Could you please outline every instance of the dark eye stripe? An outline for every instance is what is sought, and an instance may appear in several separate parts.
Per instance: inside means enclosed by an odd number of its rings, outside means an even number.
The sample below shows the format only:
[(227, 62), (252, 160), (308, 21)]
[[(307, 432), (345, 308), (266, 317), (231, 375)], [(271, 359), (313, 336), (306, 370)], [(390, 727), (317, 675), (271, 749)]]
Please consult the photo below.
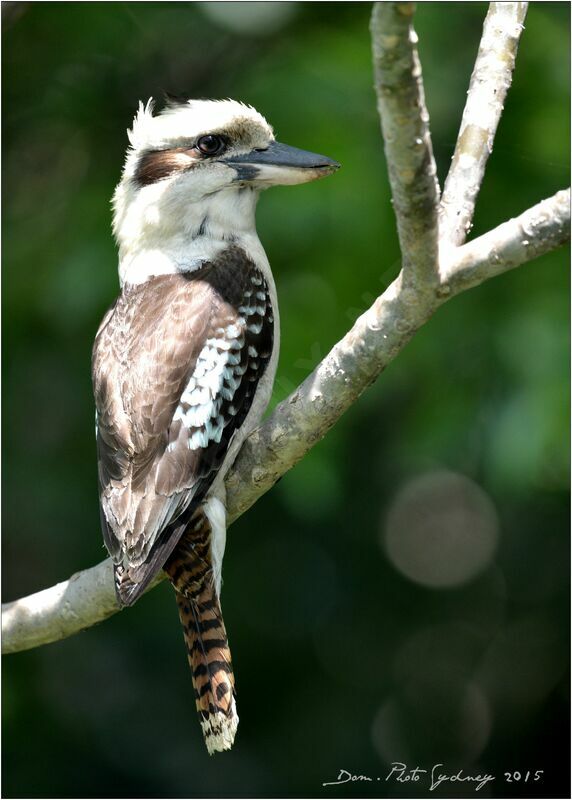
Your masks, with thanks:
[(176, 174), (183, 172), (192, 167), (193, 161), (189, 154), (189, 148), (174, 148), (163, 150), (149, 150), (142, 153), (139, 158), (133, 179), (137, 186), (142, 187), (147, 186)]

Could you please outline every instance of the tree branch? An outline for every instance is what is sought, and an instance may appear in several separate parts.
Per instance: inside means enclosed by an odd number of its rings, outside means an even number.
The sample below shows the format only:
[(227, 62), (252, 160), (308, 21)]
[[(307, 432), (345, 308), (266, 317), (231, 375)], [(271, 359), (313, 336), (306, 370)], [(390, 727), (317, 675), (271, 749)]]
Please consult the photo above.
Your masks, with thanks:
[(94, 567), (72, 575), (70, 579), (44, 590), (2, 606), (2, 653), (9, 653), (29, 649), (65, 638), (110, 616), (119, 610), (115, 597), (112, 563), (108, 558)]
[(417, 50), (417, 37), (412, 22), (416, 4), (409, 2), (380, 2), (374, 4), (371, 25), (375, 86), (389, 176), (402, 256), (404, 277), (408, 284), (420, 291), (425, 291), (437, 283), (438, 247), (438, 211), (439, 189), (429, 127), (429, 115), (426, 107), (421, 68)]
[[(401, 274), (363, 315), (296, 391), (276, 407), (273, 414), (246, 440), (226, 481), (229, 521), (234, 521), (266, 492), (319, 441), (400, 351), (416, 331), (426, 322), (437, 307), (451, 297), (490, 278), (566, 243), (570, 238), (570, 194), (568, 190), (559, 192), (523, 214), (457, 250), (430, 302), (418, 303), (413, 290), (405, 286)], [(68, 581), (3, 606), (2, 625), (2, 652), (9, 653), (27, 649), (62, 639), (103, 620), (119, 610), (114, 593), (111, 560), (107, 560), (92, 568), (75, 574)], [(164, 577), (162, 572), (150, 587), (157, 585)]]
[(462, 247), (452, 250), (450, 263), (442, 265), (442, 274), (441, 293), (454, 295), (479, 284), (493, 277), (549, 252), (570, 241), (570, 189), (559, 191), (552, 197), (542, 201), (519, 216), (506, 222)]
[[(396, 280), (384, 292), (293, 394), (276, 407), (272, 415), (246, 440), (226, 481), (229, 522), (233, 522), (318, 442), (384, 369), (441, 304), (462, 291), (570, 241), (570, 191), (562, 191), (466, 245), (446, 250), (447, 258), (437, 271), (435, 262), (411, 240), (414, 230), (430, 248), (434, 237), (433, 217), (437, 188), (434, 177), (428, 128), (422, 137), (424, 158), (417, 162), (418, 150), (409, 146), (398, 156), (391, 143), (385, 147), (389, 158), (400, 158), (398, 169), (390, 170), (404, 205), (396, 204), (396, 213), (407, 261)], [(119, 609), (115, 599), (110, 559), (71, 577), (68, 581), (3, 606), (2, 629), (2, 652), (15, 652), (62, 639), (105, 619)], [(423, 114), (421, 75), (408, 67), (400, 72), (408, 90), (396, 91), (392, 102), (384, 105), (383, 135), (400, 130), (398, 120), (410, 116), (406, 127), (412, 137)], [(394, 37), (390, 45), (395, 53), (412, 52), (411, 25), (400, 20), (388, 33), (380, 26), (386, 9), (375, 8), (374, 36)], [(417, 165), (426, 203), (415, 204), (415, 190), (405, 178), (408, 164)], [(389, 14), (411, 17), (411, 4), (386, 3)], [(416, 124), (403, 105), (411, 102), (412, 75), (417, 85)], [(153, 585), (164, 579), (162, 572)]]
[(442, 245), (462, 245), (471, 227), (476, 200), (484, 175), (487, 160), (492, 151), (495, 134), (502, 113), (507, 92), (510, 87), (519, 41), (528, 4), (524, 2), (491, 2), (485, 21), (478, 54), (473, 71), (466, 103), (451, 167), (445, 184), (440, 209), (440, 239)]

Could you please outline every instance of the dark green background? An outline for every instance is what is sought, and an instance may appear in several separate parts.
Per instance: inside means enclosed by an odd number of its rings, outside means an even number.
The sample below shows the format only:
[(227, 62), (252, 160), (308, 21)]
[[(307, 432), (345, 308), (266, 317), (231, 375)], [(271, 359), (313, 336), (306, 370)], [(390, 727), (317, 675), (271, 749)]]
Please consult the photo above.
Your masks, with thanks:
[[(225, 562), (223, 604), (235, 663), (241, 724), (233, 752), (209, 759), (203, 746), (171, 587), (164, 584), (128, 611), (67, 641), (4, 659), (4, 797), (429, 796), (428, 785), (385, 782), (391, 761), (495, 774), (495, 780), (477, 796), (563, 796), (568, 794), (568, 496), (568, 252), (564, 249), (495, 279), (445, 305), (325, 439), (230, 531)], [(200, 97), (233, 97), (251, 103), (269, 118), (280, 140), (339, 159), (344, 167), (335, 177), (311, 185), (273, 190), (261, 198), (257, 227), (276, 275), (283, 322), (283, 342), (273, 403), (289, 394), (397, 273), (399, 254), (372, 84), (367, 3), (310, 3), (288, 6), (258, 4), (254, 22), (238, 28), (250, 4), (236, 3), (223, 23), (214, 19), (211, 4), (153, 3), (3, 3), (3, 110), (4, 600), (45, 588), (104, 558), (98, 519), (90, 367), (90, 346), (101, 317), (117, 292), (116, 254), (110, 231), (110, 198), (119, 175), (136, 102), (166, 91)], [(477, 208), (475, 236), (569, 184), (569, 4), (532, 3), (520, 47), (517, 68)], [(382, 539), (397, 499), (409, 496), (428, 482), (436, 484), (436, 522), (463, 503), (446, 472), (461, 474), (498, 519), (497, 548), (469, 580), (439, 590), (409, 579), (389, 559)], [(483, 3), (423, 3), (416, 18), (434, 146), (442, 183), (450, 160), (486, 7)], [(504, 771), (546, 770), (540, 783), (505, 784)], [(322, 788), (342, 769), (374, 778), (373, 782)], [(438, 560), (442, 555), (420, 526), (419, 554)], [(474, 795), (472, 787), (441, 787), (431, 796)], [(445, 572), (456, 564), (454, 540), (452, 554), (442, 553)]]

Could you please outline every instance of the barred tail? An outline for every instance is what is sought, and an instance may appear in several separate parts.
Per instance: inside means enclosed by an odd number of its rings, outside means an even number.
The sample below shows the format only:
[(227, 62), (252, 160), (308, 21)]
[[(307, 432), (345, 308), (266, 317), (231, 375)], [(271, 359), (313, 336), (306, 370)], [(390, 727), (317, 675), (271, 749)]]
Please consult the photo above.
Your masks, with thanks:
[(190, 665), (192, 672), (196, 704), (208, 753), (230, 749), (233, 744), (238, 724), (234, 686), (234, 677), (228, 640), (213, 576), (210, 542), (211, 536), (210, 523), (203, 513), (194, 516), (186, 532), (164, 568), (174, 587)]

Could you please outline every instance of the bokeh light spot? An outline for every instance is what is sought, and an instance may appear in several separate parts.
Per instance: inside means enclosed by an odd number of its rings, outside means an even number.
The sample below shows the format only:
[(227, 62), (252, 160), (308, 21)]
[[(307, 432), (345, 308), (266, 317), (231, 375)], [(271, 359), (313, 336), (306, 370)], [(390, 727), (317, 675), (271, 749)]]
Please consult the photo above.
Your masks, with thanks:
[(476, 483), (462, 475), (446, 471), (437, 471), (412, 479), (398, 494), (388, 512), (383, 533), (383, 544), (388, 557), (394, 567), (411, 580), (428, 587), (447, 588), (461, 585), (469, 581), (490, 564), (494, 554), (498, 536), (498, 522), (496, 512), (490, 499)]
[(208, 17), (218, 24), (237, 33), (252, 35), (262, 35), (272, 33), (278, 30), (288, 23), (297, 14), (297, 2), (279, 2), (202, 2), (198, 4)]
[(397, 693), (389, 697), (377, 712), (373, 722), (371, 734), (374, 748), (384, 762), (425, 763), (441, 759), (443, 752), (447, 752), (452, 763), (472, 763), (480, 756), (489, 740), (492, 728), (492, 716), (489, 702), (485, 694), (478, 684), (453, 677), (448, 685), (434, 675), (433, 691), (421, 693), (413, 703), (409, 697)]

